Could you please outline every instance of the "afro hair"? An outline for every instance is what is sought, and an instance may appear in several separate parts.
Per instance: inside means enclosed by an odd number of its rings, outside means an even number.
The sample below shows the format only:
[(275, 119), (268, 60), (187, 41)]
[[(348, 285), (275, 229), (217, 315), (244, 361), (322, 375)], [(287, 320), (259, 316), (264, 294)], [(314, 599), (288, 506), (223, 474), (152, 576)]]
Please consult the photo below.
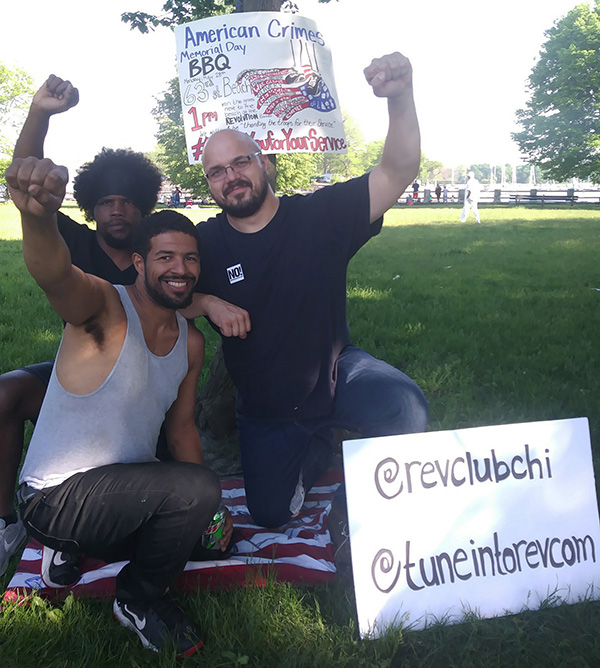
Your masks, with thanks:
[(93, 161), (86, 163), (79, 169), (74, 181), (74, 196), (80, 208), (84, 213), (86, 220), (90, 221), (94, 220), (94, 208), (100, 199), (108, 195), (122, 195), (130, 198), (144, 217), (152, 211), (158, 200), (158, 193), (162, 183), (163, 176), (156, 166), (141, 153), (125, 149), (111, 149), (103, 148)]

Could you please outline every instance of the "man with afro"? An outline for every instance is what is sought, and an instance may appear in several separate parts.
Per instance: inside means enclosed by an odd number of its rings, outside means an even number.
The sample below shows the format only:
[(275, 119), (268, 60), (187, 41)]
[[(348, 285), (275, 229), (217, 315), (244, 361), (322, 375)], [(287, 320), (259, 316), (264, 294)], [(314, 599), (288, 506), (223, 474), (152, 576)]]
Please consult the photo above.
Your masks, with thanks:
[[(96, 230), (77, 222), (58, 211), (58, 228), (70, 251), (73, 263), (85, 272), (98, 276), (113, 284), (129, 285), (134, 283), (137, 273), (132, 263), (132, 234), (139, 221), (154, 209), (163, 177), (156, 166), (142, 154), (123, 149), (113, 150), (104, 148), (94, 159), (81, 167), (74, 181), (74, 197), (88, 221), (96, 221)], [(0, 576), (6, 569), (10, 558), (25, 540), (26, 532), (14, 509), (14, 488), (23, 448), (24, 424), (27, 419), (36, 422), (52, 370), (53, 362), (42, 362), (0, 375)], [(68, 110), (79, 102), (79, 92), (70, 82), (51, 74), (34, 96), (25, 124), (15, 147), (14, 158), (44, 157), (44, 143), (51, 116)]]

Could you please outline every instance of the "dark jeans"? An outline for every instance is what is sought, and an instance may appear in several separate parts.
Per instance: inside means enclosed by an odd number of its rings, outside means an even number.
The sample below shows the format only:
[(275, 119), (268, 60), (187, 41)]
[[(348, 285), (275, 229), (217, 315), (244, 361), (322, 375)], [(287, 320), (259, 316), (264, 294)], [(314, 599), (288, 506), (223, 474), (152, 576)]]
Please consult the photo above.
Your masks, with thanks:
[(179, 462), (151, 462), (145, 463), (107, 465), (73, 475), (60, 485), (41, 491), (22, 506), (23, 519), (31, 534), (43, 544), (58, 550), (85, 554), (106, 561), (131, 560), (116, 577), (116, 596), (123, 600), (150, 601), (162, 595), (183, 570), (202, 534), (217, 509), (221, 496), (220, 481), (211, 470), (201, 465)]
[(420, 432), (424, 431), (428, 420), (428, 406), (422, 391), (414, 381), (397, 369), (352, 345), (343, 350), (338, 360), (338, 376), (333, 409), (329, 415), (320, 418), (294, 421), (257, 420), (238, 414), (237, 419), (242, 463), (248, 508), (255, 522), (263, 526), (274, 527), (286, 523), (290, 517), (290, 503), (302, 472), (304, 487), (307, 492), (329, 467), (335, 443), (333, 429), (345, 429), (363, 438)]

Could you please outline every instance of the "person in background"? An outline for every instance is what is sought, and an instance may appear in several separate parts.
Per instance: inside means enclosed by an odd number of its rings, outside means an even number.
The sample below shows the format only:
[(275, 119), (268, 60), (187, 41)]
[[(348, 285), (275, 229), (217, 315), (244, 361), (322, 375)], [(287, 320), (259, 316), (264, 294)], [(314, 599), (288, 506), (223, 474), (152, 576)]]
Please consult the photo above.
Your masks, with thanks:
[(413, 193), (413, 200), (417, 200), (419, 195), (419, 191), (420, 185), (417, 180), (415, 180), (412, 185)]
[(474, 215), (476, 223), (480, 223), (478, 204), (480, 196), (481, 188), (479, 181), (477, 180), (473, 171), (469, 171), (467, 175), (467, 181), (465, 186), (464, 201), (464, 205), (461, 214), (460, 222), (466, 222), (470, 211), (472, 211)]

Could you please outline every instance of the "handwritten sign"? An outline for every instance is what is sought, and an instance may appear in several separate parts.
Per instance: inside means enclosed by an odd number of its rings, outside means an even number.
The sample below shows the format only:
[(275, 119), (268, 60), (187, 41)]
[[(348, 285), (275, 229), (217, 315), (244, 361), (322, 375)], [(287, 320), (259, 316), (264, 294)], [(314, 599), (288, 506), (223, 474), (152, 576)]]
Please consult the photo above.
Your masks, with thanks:
[(377, 636), (391, 623), (420, 629), (434, 622), (457, 623), (469, 612), (487, 618), (537, 608), (547, 599), (573, 603), (582, 597), (597, 598), (600, 581), (600, 533), (587, 418), (573, 419), (347, 441), (343, 446), (353, 569), (360, 634)]
[(265, 153), (310, 152), (346, 152), (345, 134), (333, 74), (332, 61), (326, 35), (319, 31), (314, 21), (297, 15), (275, 12), (249, 12), (214, 17), (175, 26), (180, 87), (189, 164), (199, 163), (207, 139), (214, 131), (229, 128), (246, 132), (254, 138)]

